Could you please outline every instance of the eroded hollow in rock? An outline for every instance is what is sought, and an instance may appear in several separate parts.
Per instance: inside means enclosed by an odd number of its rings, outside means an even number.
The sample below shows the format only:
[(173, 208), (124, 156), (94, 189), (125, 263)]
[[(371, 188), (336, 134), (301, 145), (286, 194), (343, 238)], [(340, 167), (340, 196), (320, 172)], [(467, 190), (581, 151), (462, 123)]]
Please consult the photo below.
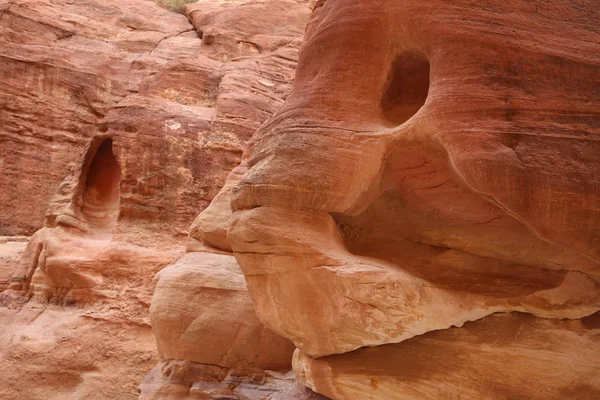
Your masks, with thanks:
[(428, 94), (430, 81), (430, 63), (424, 54), (414, 51), (405, 51), (398, 56), (394, 61), (388, 77), (387, 85), (381, 100), (381, 105), (383, 114), (388, 121), (395, 125), (400, 125), (412, 117), (422, 107), (426, 100)]
[(112, 147), (113, 143), (112, 139), (105, 139), (100, 145), (91, 163), (85, 179), (85, 185), (82, 200), (82, 214), (92, 229), (107, 230), (112, 228), (116, 223), (119, 214), (121, 173), (120, 168), (114, 156)]

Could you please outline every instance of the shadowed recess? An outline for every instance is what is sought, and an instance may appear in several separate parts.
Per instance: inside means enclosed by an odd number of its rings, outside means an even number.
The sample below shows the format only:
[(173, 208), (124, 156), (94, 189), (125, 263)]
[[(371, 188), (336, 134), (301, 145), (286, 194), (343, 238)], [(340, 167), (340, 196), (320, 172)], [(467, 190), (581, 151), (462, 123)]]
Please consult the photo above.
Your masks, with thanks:
[(381, 105), (383, 114), (387, 120), (396, 125), (400, 125), (412, 117), (424, 104), (428, 94), (430, 81), (430, 65), (428, 60), (423, 53), (406, 51), (399, 55), (393, 63), (392, 68), (388, 77), (388, 82), (384, 93), (381, 100)]
[(96, 153), (87, 173), (83, 195), (82, 213), (89, 225), (93, 228), (103, 230), (111, 229), (116, 223), (119, 213), (121, 172), (112, 150), (112, 139), (106, 139), (101, 144)]

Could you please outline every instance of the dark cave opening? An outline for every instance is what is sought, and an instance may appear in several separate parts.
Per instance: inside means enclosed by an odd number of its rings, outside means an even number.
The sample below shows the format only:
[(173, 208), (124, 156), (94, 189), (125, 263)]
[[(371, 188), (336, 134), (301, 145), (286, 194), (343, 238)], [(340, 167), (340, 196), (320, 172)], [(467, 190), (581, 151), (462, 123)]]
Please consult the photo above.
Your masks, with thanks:
[(405, 51), (394, 60), (388, 79), (387, 85), (381, 100), (381, 105), (383, 113), (386, 119), (395, 125), (399, 125), (405, 122), (418, 112), (425, 102), (427, 98), (430, 84), (430, 64), (425, 55), (419, 52)]
[(113, 143), (112, 139), (105, 139), (100, 145), (91, 163), (85, 179), (85, 186), (83, 191), (82, 204), (82, 213), (85, 219), (91, 228), (101, 230), (107, 230), (112, 229), (116, 223), (119, 215), (120, 195), (121, 170), (113, 154)]

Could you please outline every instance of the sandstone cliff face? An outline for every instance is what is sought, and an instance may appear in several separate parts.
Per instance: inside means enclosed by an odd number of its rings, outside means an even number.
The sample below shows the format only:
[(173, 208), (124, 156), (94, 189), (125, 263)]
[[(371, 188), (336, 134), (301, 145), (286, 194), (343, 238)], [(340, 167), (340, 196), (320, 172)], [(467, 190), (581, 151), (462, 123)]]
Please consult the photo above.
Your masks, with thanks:
[[(250, 89), (256, 82), (244, 81), (242, 67), (221, 71), (222, 64), (203, 55), (211, 45), (202, 46), (202, 41), (187, 18), (145, 1), (98, 1), (82, 4), (42, 1), (4, 1), (2, 7), (2, 96), (0, 103), (2, 113), (2, 186), (15, 189), (2, 192), (0, 200), (4, 210), (1, 223), (4, 234), (32, 234), (42, 225), (48, 204), (60, 183), (71, 173), (75, 174), (81, 168), (80, 157), (91, 137), (102, 133), (119, 138), (114, 141), (114, 152), (122, 171), (122, 210), (126, 217), (158, 220), (174, 229), (185, 230), (200, 208), (206, 206), (239, 158), (243, 143), (268, 115), (258, 116), (265, 111), (255, 104), (235, 108), (237, 100), (254, 96), (255, 103), (271, 101)], [(228, 127), (223, 123), (212, 126), (212, 120), (234, 120)], [(229, 82), (237, 77), (239, 83), (233, 91)], [(224, 97), (223, 104), (217, 105), (217, 97)], [(22, 201), (33, 194), (33, 201)]]
[[(290, 86), (309, 7), (305, 2), (262, 3), (200, 2), (189, 9), (187, 17), (142, 0), (81, 2), (12, 0), (0, 2), (0, 86), (0, 188), (0, 234), (11, 235), (0, 242), (0, 317), (3, 328), (0, 336), (0, 397), (32, 399), (137, 399), (137, 386), (158, 361), (148, 315), (154, 274), (185, 254), (188, 225), (218, 192), (227, 175), (240, 160), (245, 141), (282, 104)], [(212, 277), (217, 295), (199, 295), (201, 301), (185, 315), (192, 316), (209, 302), (225, 297), (223, 312), (231, 304), (239, 306), (228, 315), (214, 311), (228, 331), (240, 326), (241, 337), (222, 336), (223, 347), (215, 348), (212, 359), (190, 356), (189, 360), (231, 367), (254, 365), (258, 368), (290, 369), (292, 343), (265, 329), (256, 318), (245, 318), (253, 310), (242, 276), (232, 256), (214, 256), (194, 276)], [(160, 355), (171, 358), (186, 352), (194, 343), (196, 333), (211, 332), (198, 327), (178, 342), (158, 340)], [(157, 277), (158, 288), (169, 296), (187, 275), (175, 266), (185, 264), (186, 258)], [(260, 352), (266, 344), (276, 346), (279, 341), (282, 357)], [(295, 380), (284, 376), (275, 378), (287, 390), (295, 390)], [(258, 348), (249, 351), (248, 339), (256, 340)], [(274, 25), (282, 27), (275, 36), (269, 33)], [(30, 240), (14, 235), (34, 233)], [(199, 298), (184, 293), (193, 302)], [(195, 289), (193, 280), (186, 283)]]
[[(292, 355), (295, 348), (292, 342), (268, 329), (258, 320), (241, 271), (232, 253), (227, 234), (230, 214), (230, 191), (241, 174), (240, 167), (232, 171), (225, 186), (206, 210), (201, 213), (191, 226), (186, 255), (156, 275), (150, 316), (161, 361), (142, 383), (140, 399), (250, 399), (317, 399), (322, 397), (305, 388), (297, 387), (291, 368)], [(254, 88), (275, 101), (261, 104), (265, 118), (273, 113), (282, 103), (293, 77), (298, 50), (303, 32), (310, 13), (310, 3), (302, 1), (268, 1), (237, 4), (198, 3), (188, 6), (187, 13), (208, 44), (209, 55), (226, 63), (224, 68), (245, 67), (244, 75), (231, 77), (232, 90), (242, 80), (254, 75), (260, 86)], [(253, 99), (228, 103), (233, 109), (248, 108), (244, 102), (255, 104)], [(233, 124), (236, 119), (224, 118), (219, 124)], [(248, 25), (240, 25), (240, 21), (247, 21)]]
[(141, 399), (319, 399), (323, 396), (296, 385), (296, 381), (333, 399), (438, 399), (444, 397), (475, 399), (595, 399), (600, 397), (600, 253), (600, 200), (598, 144), (599, 11), (578, 1), (535, 3), (518, 1), (286, 1), (203, 0), (187, 6), (185, 17), (146, 1), (0, 0), (0, 145), (1, 193), (0, 253), (0, 398), (131, 399)]
[[(241, 169), (248, 169), (232, 191), (233, 214), (227, 237), (244, 274), (260, 321), (298, 346), (294, 365), (299, 381), (334, 399), (362, 398), (437, 399), (443, 394), (460, 398), (597, 398), (600, 394), (598, 363), (592, 361), (600, 349), (597, 320), (600, 307), (600, 199), (599, 116), (600, 39), (598, 10), (579, 2), (459, 1), (440, 2), (328, 0), (317, 4), (302, 47), (294, 87), (283, 108), (255, 133)], [(458, 357), (455, 348), (462, 348), (466, 356)], [(533, 377), (524, 389), (523, 376)], [(428, 364), (418, 357), (438, 359)], [(387, 345), (373, 350), (352, 350)]]
[[(121, 101), (133, 93), (139, 93), (142, 80), (172, 59), (195, 55), (201, 43), (186, 18), (144, 1), (99, 1), (74, 4), (64, 1), (10, 1), (0, 3), (1, 14), (2, 70), (0, 108), (2, 115), (2, 187), (12, 187), (10, 191), (2, 191), (0, 201), (3, 206), (1, 225), (5, 234), (31, 234), (42, 225), (45, 211), (59, 183), (70, 173), (78, 169), (79, 156), (91, 137), (98, 132), (100, 121)], [(145, 132), (141, 136), (147, 140), (152, 136)], [(137, 174), (136, 178), (142, 179), (144, 174)]]

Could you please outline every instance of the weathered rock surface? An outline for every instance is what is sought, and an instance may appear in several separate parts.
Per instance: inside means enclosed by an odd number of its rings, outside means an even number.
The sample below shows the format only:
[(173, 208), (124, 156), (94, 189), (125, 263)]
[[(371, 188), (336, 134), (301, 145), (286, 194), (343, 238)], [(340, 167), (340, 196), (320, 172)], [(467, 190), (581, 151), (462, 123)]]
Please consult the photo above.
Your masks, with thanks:
[(255, 315), (254, 308), (246, 287), (243, 275), (233, 256), (225, 254), (217, 254), (205, 252), (189, 252), (176, 263), (160, 271), (155, 278), (157, 282), (150, 311), (152, 325), (160, 357), (165, 360), (183, 360), (226, 368), (237, 368), (245, 370), (284, 370), (290, 368), (292, 354), (295, 348), (289, 340), (275, 334), (260, 323)]
[[(458, 0), (440, 16), (433, 11), (443, 4), (384, 1), (365, 3), (331, 0), (318, 9), (304, 44), (293, 90), (284, 107), (255, 135), (247, 163), (249, 169), (233, 192), (234, 217), (229, 232), (233, 250), (242, 267), (261, 320), (313, 357), (344, 352), (363, 346), (396, 342), (435, 329), (443, 329), (499, 311), (524, 311), (543, 317), (581, 318), (600, 309), (598, 238), (600, 187), (595, 177), (600, 168), (597, 121), (599, 100), (593, 82), (598, 82), (598, 13), (571, 2), (556, 4), (564, 17), (551, 27), (542, 21), (557, 14), (517, 1), (473, 8)], [(450, 21), (464, 21), (460, 27)], [(520, 16), (515, 22), (509, 13)]]
[(597, 360), (600, 355), (600, 314), (573, 321), (537, 318), (522, 314), (505, 314), (485, 317), (481, 320), (467, 323), (463, 327), (431, 332), (402, 343), (362, 349), (345, 354), (312, 359), (300, 352), (295, 355), (295, 372), (300, 382), (334, 399), (358, 399), (431, 400), (444, 398), (477, 399), (597, 399), (600, 395), (600, 366)]
[[(600, 223), (599, 140), (600, 13), (592, 6), (576, 1), (536, 3), (519, 1), (318, 1), (307, 28), (294, 87), (288, 98), (301, 40), (313, 1), (201, 1), (187, 7), (186, 16), (172, 13), (148, 1), (0, 0), (0, 188), (0, 228), (0, 263), (0, 399), (138, 398), (137, 383), (142, 399), (316, 399), (322, 396), (297, 387), (289, 371), (295, 344), (294, 369), (299, 382), (334, 399), (559, 398), (599, 398)], [(257, 128), (241, 165), (242, 150)], [(156, 358), (150, 322), (159, 348)]]
[(8, 236), (10, 237), (0, 237), (0, 292), (7, 288), (12, 280), (13, 273), (17, 268), (18, 263), (27, 245), (29, 237)]
[[(218, 38), (204, 40), (191, 22), (200, 17), (199, 4), (189, 19), (144, 0), (78, 2), (46, 0), (0, 0), (0, 183), (0, 235), (12, 235), (0, 245), (0, 291), (0, 311), (2, 322), (0, 398), (105, 399), (137, 399), (137, 386), (158, 361), (151, 332), (149, 313), (153, 275), (185, 254), (188, 226), (195, 216), (210, 203), (241, 156), (246, 139), (283, 103), (292, 82), (303, 26), (280, 27), (281, 40), (269, 39), (270, 47), (240, 58), (237, 48), (227, 57), (214, 56), (225, 51), (221, 43), (247, 45), (275, 19), (279, 25), (290, 17), (294, 23), (308, 20), (309, 8), (305, 1), (280, 2), (277, 12), (265, 13), (264, 4), (228, 3), (215, 19), (202, 20), (202, 29), (219, 31)], [(236, 283), (238, 289), (217, 291), (237, 313), (237, 325), (223, 325), (230, 334), (239, 326), (241, 337), (221, 336), (223, 347), (216, 347), (199, 361), (230, 367), (290, 368), (293, 347), (290, 342), (266, 330), (255, 317), (241, 319), (251, 308), (250, 297), (242, 289), (243, 280), (230, 254), (224, 264), (204, 264), (223, 267), (223, 282), (213, 279), (215, 289)], [(202, 333), (202, 308), (195, 304), (184, 316), (197, 319), (191, 332)], [(190, 337), (183, 335), (179, 348), (163, 346), (175, 356), (192, 347)], [(278, 351), (260, 353), (268, 340), (281, 344)], [(160, 287), (180, 276), (171, 267)], [(256, 339), (257, 348), (242, 347), (243, 338)], [(33, 234), (30, 241), (18, 242), (20, 234)], [(19, 383), (38, 379), (26, 388)], [(238, 6), (250, 11), (235, 14)], [(194, 239), (190, 243), (198, 248), (202, 245)]]
[[(0, 196), (3, 211), (0, 217), (0, 228), (4, 234), (31, 234), (41, 227), (48, 204), (60, 182), (72, 171), (78, 169), (79, 156), (91, 137), (97, 133), (98, 123), (115, 106), (130, 94), (139, 92), (142, 81), (171, 59), (196, 55), (201, 43), (187, 19), (149, 2), (135, 0), (123, 2), (117, 0), (82, 2), (35, 0), (7, 0), (0, 2), (0, 58), (2, 56), (0, 86), (0, 109), (2, 121), (0, 134), (2, 175), (0, 179), (0, 186), (12, 190), (3, 190)], [(137, 137), (145, 142), (147, 131)], [(143, 179), (142, 168), (135, 176)]]
[(177, 400), (182, 399), (219, 399), (236, 400), (257, 399), (280, 400), (325, 400), (326, 398), (306, 388), (297, 385), (294, 375), (291, 371), (285, 374), (272, 371), (252, 372), (241, 370), (223, 368), (186, 361), (163, 361), (151, 373), (147, 375), (141, 387), (140, 400), (161, 399)]
[[(547, 328), (555, 341), (584, 335), (569, 345), (549, 347), (548, 356), (532, 342), (521, 343), (500, 325), (503, 317), (489, 317), (483, 325), (507, 343), (507, 349), (489, 342), (489, 353), (501, 355), (525, 345), (532, 362), (515, 363), (511, 371), (499, 376), (500, 385), (520, 384), (513, 374), (541, 377), (547, 373), (547, 359), (561, 369), (584, 373), (581, 383), (591, 387), (573, 394), (598, 396), (587, 354), (598, 350), (596, 332), (572, 333), (571, 328), (600, 310), (600, 183), (599, 108), (600, 46), (599, 11), (576, 1), (536, 4), (521, 1), (441, 2), (327, 0), (317, 4), (302, 47), (294, 87), (283, 108), (258, 130), (251, 142), (241, 170), (248, 169), (231, 192), (233, 213), (228, 233), (232, 249), (244, 273), (259, 319), (274, 331), (292, 340), (302, 352), (295, 369), (313, 388), (336, 398), (363, 398), (370, 377), (392, 377), (382, 387), (379, 399), (412, 386), (416, 392), (392, 398), (418, 398), (418, 388), (427, 386), (427, 379), (404, 381), (401, 366), (368, 364), (369, 354), (384, 354), (385, 349), (361, 350), (358, 356), (308, 360), (365, 347), (401, 343), (387, 348), (411, 351), (432, 331), (445, 330), (498, 313), (520, 312), (530, 314), (532, 336)], [(495, 378), (495, 365), (473, 351), (473, 358), (481, 357), (481, 367), (448, 378), (450, 395), (462, 396), (456, 387), (467, 386), (472, 372), (482, 382)], [(568, 392), (569, 380), (560, 378), (546, 388), (551, 397)], [(483, 386), (474, 385), (468, 398), (487, 398)], [(458, 344), (465, 333), (439, 333)], [(523, 389), (523, 395), (541, 399), (545, 396)], [(336, 372), (332, 378), (322, 376), (328, 368)], [(436, 399), (435, 388), (423, 394)]]
[[(188, 253), (177, 262), (161, 271), (155, 278), (155, 288), (150, 314), (161, 361), (141, 384), (141, 399), (188, 398), (225, 399), (309, 399), (322, 397), (306, 389), (298, 389), (290, 372), (292, 355), (295, 348), (292, 342), (268, 329), (257, 318), (241, 271), (232, 254), (227, 234), (231, 213), (230, 192), (244, 172), (241, 165), (230, 173), (226, 184), (212, 202), (196, 219), (192, 225), (187, 246)], [(223, 70), (232, 72), (220, 83), (224, 91), (216, 99), (224, 114), (213, 119), (213, 126), (238, 132), (240, 121), (254, 121), (256, 129), (260, 124), (252, 107), (260, 109), (259, 115), (265, 119), (280, 107), (290, 89), (302, 34), (310, 12), (310, 3), (303, 1), (279, 1), (275, 2), (199, 2), (188, 6), (187, 13), (202, 36), (204, 54), (213, 59), (225, 62)], [(240, 137), (249, 138), (252, 131), (239, 131)], [(248, 90), (248, 97), (231, 96), (244, 90)], [(248, 77), (256, 77), (257, 84), (248, 85)]]
[(20, 309), (0, 307), (0, 398), (8, 400), (31, 400), (46, 399), (61, 400), (84, 399), (137, 399), (138, 382), (156, 362), (156, 351), (151, 331), (147, 323), (147, 307), (141, 307), (137, 315), (125, 305), (121, 306), (116, 302), (111, 305), (84, 309), (45, 304), (31, 301)]
[[(0, 231), (8, 235), (35, 233), (17, 263), (11, 263), (9, 288), (0, 295), (2, 322), (0, 397), (8, 399), (137, 398), (137, 384), (156, 361), (148, 315), (152, 276), (183, 253), (185, 236), (182, 221), (198, 213), (196, 208), (210, 201), (211, 192), (178, 200), (186, 207), (174, 213), (178, 192), (192, 181), (180, 179), (182, 163), (177, 157), (167, 160), (162, 150), (169, 141), (163, 120), (183, 114), (175, 102), (159, 104), (147, 95), (147, 115), (153, 115), (157, 128), (153, 131), (138, 125), (142, 108), (132, 108), (125, 117), (122, 105), (139, 94), (146, 79), (174, 59), (196, 56), (201, 43), (188, 19), (146, 1), (84, 1), (0, 1), (0, 170)], [(145, 197), (156, 197), (159, 178), (169, 182), (176, 194), (140, 206)], [(225, 158), (223, 169), (194, 186), (209, 185), (215, 194), (230, 166)], [(230, 161), (234, 165), (241, 147), (235, 143)], [(114, 129), (121, 117), (129, 120), (129, 125)], [(168, 118), (156, 110), (171, 107)]]

